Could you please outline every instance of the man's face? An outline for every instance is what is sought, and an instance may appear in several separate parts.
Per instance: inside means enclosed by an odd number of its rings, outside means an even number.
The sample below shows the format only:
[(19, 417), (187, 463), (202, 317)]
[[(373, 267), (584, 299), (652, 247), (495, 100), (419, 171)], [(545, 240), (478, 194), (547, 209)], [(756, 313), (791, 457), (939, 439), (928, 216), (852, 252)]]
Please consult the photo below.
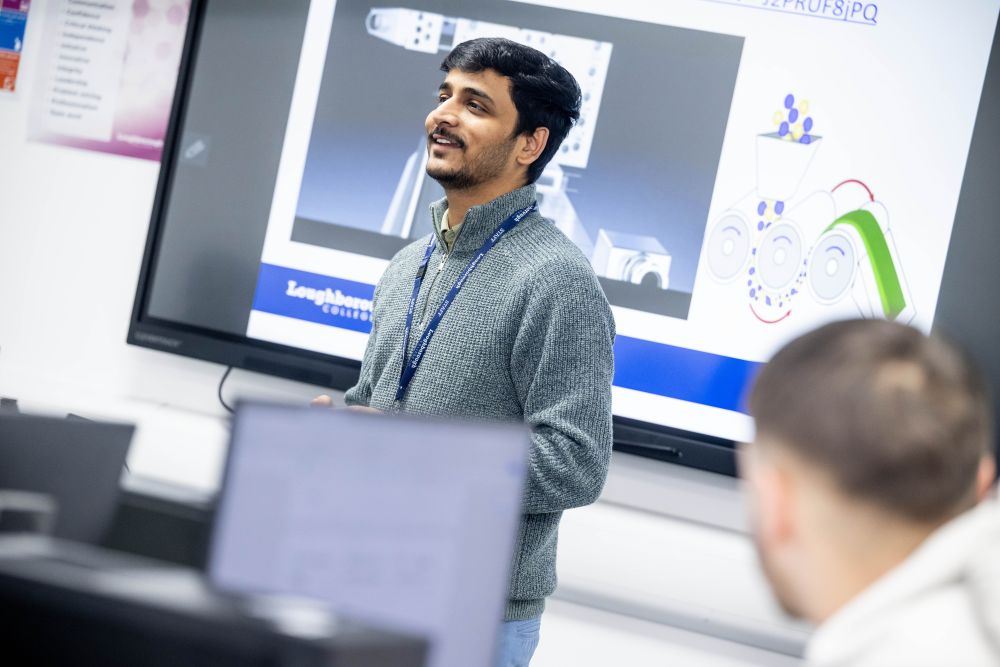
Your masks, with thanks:
[(428, 138), (428, 152), (427, 173), (446, 188), (461, 190), (473, 188), (492, 181), (512, 177), (518, 168), (513, 156), (517, 142), (514, 132), (517, 121), (517, 112), (510, 94), (509, 79), (491, 70), (474, 73), (452, 70), (447, 75), (439, 90), (437, 107), (428, 114), (425, 122)]

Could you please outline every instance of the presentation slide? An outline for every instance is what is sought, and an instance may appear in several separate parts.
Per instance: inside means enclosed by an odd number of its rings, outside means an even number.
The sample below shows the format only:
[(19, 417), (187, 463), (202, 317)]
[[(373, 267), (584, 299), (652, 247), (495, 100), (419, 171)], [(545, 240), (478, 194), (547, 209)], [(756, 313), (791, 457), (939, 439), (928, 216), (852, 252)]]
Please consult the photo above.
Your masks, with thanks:
[(856, 317), (891, 319), (927, 330), (931, 328), (1000, 1), (978, 0), (954, 9), (928, 0), (679, 0), (666, 2), (412, 0), (407, 6), (360, 0), (313, 0), (309, 10), (247, 333), (248, 337), (360, 360), (371, 325), (373, 289), (395, 252), (431, 232), (428, 205), (444, 193), (426, 174), (424, 118), (435, 102), (442, 59), (455, 44), (481, 36), (502, 36), (542, 50), (575, 74), (583, 92), (581, 118), (537, 183), (540, 211), (588, 256), (613, 307), (617, 325), (614, 414), (738, 441), (752, 437), (752, 422), (745, 413), (744, 392), (758, 367), (790, 338), (828, 321)]

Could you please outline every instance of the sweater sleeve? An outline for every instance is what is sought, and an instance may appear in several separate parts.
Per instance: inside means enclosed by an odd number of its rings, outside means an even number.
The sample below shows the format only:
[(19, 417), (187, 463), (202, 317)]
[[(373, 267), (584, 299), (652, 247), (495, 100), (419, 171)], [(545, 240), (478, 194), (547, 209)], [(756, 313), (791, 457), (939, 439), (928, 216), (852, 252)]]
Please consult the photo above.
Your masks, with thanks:
[(523, 507), (524, 513), (549, 513), (589, 504), (597, 500), (606, 479), (612, 444), (611, 388), (613, 376), (614, 321), (607, 300), (590, 266), (575, 265), (542, 272), (536, 276), (513, 345), (511, 363), (512, 376), (532, 437)]

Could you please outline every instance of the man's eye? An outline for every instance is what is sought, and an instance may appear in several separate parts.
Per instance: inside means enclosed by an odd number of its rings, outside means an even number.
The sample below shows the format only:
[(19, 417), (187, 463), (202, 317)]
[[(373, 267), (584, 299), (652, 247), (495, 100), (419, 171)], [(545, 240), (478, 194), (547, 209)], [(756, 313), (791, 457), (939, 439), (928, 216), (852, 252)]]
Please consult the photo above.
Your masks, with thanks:
[(437, 104), (441, 104), (449, 98), (445, 95), (438, 95), (437, 98)]
[(468, 106), (473, 109), (477, 111), (485, 111), (484, 107), (473, 101), (468, 103)]

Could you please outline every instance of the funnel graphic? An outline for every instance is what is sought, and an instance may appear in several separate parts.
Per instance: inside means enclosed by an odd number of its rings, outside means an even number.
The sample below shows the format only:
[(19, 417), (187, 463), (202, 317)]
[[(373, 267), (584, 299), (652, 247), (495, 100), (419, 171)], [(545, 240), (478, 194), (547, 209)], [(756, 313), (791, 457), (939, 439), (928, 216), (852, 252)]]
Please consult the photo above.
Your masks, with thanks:
[(787, 201), (794, 198), (823, 137), (811, 137), (808, 142), (786, 140), (778, 132), (757, 135), (757, 190), (760, 198), (781, 201)]

